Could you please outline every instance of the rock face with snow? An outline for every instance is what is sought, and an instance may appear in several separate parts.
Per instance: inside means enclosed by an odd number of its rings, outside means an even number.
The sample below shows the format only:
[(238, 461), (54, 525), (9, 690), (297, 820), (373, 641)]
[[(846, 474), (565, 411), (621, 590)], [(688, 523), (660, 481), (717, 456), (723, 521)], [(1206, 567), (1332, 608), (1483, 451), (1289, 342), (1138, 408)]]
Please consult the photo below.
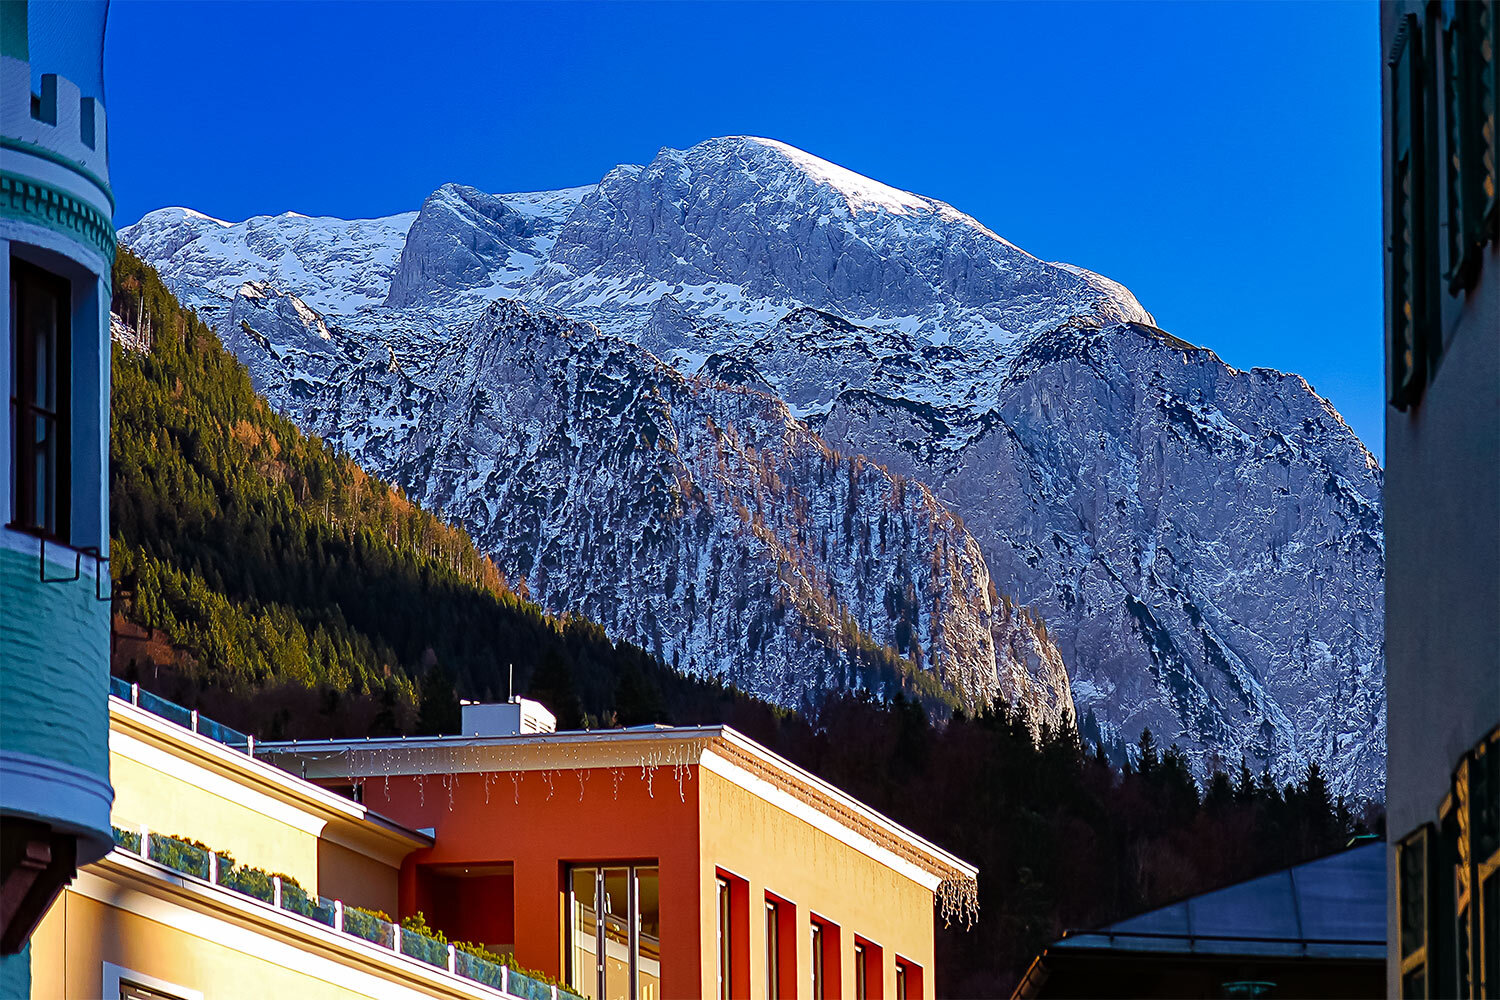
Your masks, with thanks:
[(838, 687), (888, 693), (900, 685), (932, 702), (948, 693), (970, 710), (995, 696), (1028, 704), (1039, 723), (1075, 723), (1066, 669), (1038, 618), (998, 597), (977, 543), (930, 491), (861, 457), (838, 455), (772, 396), (681, 374), (632, 343), (554, 314), (500, 299), (439, 351), (424, 331), (386, 326), (378, 339), (333, 326), (295, 297), (248, 281), (233, 301), (223, 340), (247, 363), (256, 386), (278, 410), (409, 488), (416, 500), (462, 522), (512, 579), (554, 611), (580, 613), (647, 647), (683, 671), (721, 678), (782, 703), (798, 705)]
[[(361, 223), (281, 217), (229, 226), (180, 209), (153, 213), (120, 235), (183, 296), (215, 307), (214, 321), (275, 405), (462, 522), (548, 605), (585, 611), (686, 669), (723, 676), (788, 702), (835, 685), (873, 682), (847, 670), (856, 633), (897, 649), (911, 670), (975, 700), (994, 692), (1028, 701), (1047, 719), (1080, 718), (1087, 738), (1132, 742), (1144, 725), (1205, 763), (1247, 761), (1292, 779), (1316, 759), (1340, 792), (1380, 795), (1384, 749), (1381, 470), (1334, 410), (1297, 376), (1231, 369), (1210, 352), (1164, 334), (1124, 287), (1078, 267), (1039, 261), (949, 205), (884, 186), (775, 141), (739, 137), (661, 152), (646, 166), (619, 166), (594, 187), (495, 197), (449, 184), (432, 195), (418, 215)], [(321, 309), (316, 323), (279, 294)], [(371, 263), (357, 276), (347, 269), (355, 254)]]

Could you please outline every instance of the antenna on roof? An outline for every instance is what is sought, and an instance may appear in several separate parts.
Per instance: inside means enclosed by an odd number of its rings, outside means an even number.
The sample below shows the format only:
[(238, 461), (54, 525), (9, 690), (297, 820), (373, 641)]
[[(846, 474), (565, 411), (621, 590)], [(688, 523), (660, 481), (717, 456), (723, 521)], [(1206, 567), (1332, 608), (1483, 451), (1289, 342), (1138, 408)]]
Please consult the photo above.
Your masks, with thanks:
[(507, 700), (514, 700), (513, 682), (514, 666), (513, 668), (513, 662), (508, 664), (509, 671), (508, 680)]

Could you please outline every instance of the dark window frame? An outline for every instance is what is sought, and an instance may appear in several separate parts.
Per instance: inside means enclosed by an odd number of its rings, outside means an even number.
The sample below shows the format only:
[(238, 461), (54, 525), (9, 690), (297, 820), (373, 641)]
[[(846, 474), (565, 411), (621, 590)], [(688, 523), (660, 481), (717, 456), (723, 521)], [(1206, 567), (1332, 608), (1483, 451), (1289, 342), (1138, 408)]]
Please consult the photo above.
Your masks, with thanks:
[(1471, 289), (1479, 274), (1483, 252), (1494, 219), (1495, 187), (1493, 147), (1485, 135), (1486, 118), (1493, 130), (1495, 69), (1495, 57), (1485, 58), (1486, 45), (1495, 14), (1492, 0), (1476, 0), (1453, 5), (1443, 30), (1443, 90), (1446, 161), (1444, 173), (1447, 199), (1447, 291), (1455, 297)]
[(1405, 1000), (1429, 997), (1429, 947), (1432, 939), (1429, 924), (1432, 858), (1434, 835), (1432, 824), (1424, 824), (1406, 836), (1397, 844), (1396, 875), (1397, 949), (1400, 995)]
[(1395, 892), (1400, 996), (1405, 997), (1500, 996), (1500, 728), (1496, 728), (1460, 759), (1453, 771), (1450, 790), (1439, 807), (1437, 822), (1423, 824), (1397, 842)]
[[(66, 544), (70, 541), (72, 493), (72, 289), (69, 280), (14, 256), (10, 261), (11, 309), (9, 319), (12, 344), (11, 415), (13, 428), (12, 507), (10, 528)], [(45, 299), (51, 299), (56, 313), (51, 345), (53, 359), (51, 408), (42, 405), (38, 398), (36, 344), (29, 332), (31, 313)], [(50, 499), (43, 503), (44, 511), (36, 510), (38, 446), (35, 431), (39, 420), (51, 426)]]

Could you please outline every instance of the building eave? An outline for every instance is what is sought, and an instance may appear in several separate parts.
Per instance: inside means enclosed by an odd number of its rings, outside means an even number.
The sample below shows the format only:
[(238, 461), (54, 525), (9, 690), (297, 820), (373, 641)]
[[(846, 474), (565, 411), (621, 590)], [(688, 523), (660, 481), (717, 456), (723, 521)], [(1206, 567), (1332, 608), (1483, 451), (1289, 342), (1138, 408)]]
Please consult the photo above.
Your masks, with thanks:
[(246, 754), (155, 715), (116, 697), (109, 697), (111, 741), (116, 750), (128, 753), (130, 740), (160, 751), (189, 767), (202, 768), (252, 792), (265, 795), (322, 823), (319, 835), (350, 848), (395, 864), (413, 851), (433, 845), (432, 836), (404, 826), (352, 800), (297, 777), (267, 761)]
[[(485, 736), (455, 736), (259, 743), (258, 752), (296, 769), (307, 778), (371, 777), (403, 774), (558, 769), (557, 752), (576, 755), (565, 767), (639, 766), (644, 757), (666, 766), (703, 764), (707, 752), (781, 789), (877, 848), (920, 870), (915, 879), (934, 891), (944, 883), (975, 883), (977, 868), (883, 815), (833, 785), (726, 725)], [(750, 787), (757, 794), (765, 794), (759, 787)]]

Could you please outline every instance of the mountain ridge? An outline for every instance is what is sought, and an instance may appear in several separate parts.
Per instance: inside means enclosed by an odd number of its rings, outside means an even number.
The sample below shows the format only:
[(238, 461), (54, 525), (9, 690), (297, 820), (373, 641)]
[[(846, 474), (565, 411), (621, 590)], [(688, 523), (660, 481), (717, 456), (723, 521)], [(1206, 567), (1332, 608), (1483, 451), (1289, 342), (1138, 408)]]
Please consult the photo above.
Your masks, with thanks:
[[(1319, 760), (1341, 793), (1380, 794), (1384, 729), (1379, 466), (1334, 410), (1300, 378), (1231, 369), (1212, 352), (1165, 333), (1124, 287), (1076, 266), (1042, 262), (946, 204), (883, 185), (773, 141), (731, 136), (610, 170), (597, 186), (531, 195), (529, 216), (521, 196), (473, 196), (455, 211), (454, 185), (435, 192), (403, 237), (386, 306), (362, 287), (345, 291), (338, 252), (327, 269), (292, 266), (264, 278), (281, 293), (356, 306), (326, 320), (361, 361), (328, 362), (321, 381), (349, 376), (333, 430), (387, 474), (398, 454), (378, 451), (387, 424), (419, 426), (436, 388), (422, 383), (495, 299), (510, 299), (588, 322), (684, 375), (768, 391), (837, 452), (860, 456), (921, 485), (971, 529), (998, 589), (1040, 612), (1067, 665), (1078, 716), (1093, 715), (1106, 742), (1130, 743), (1141, 725), (1182, 743), (1198, 766), (1240, 755), (1290, 777)], [(234, 277), (262, 266), (235, 249), (253, 234), (217, 226), (206, 240), (185, 222), (151, 215), (121, 233), (127, 244), (155, 250), (165, 278), (191, 299), (197, 278), (212, 274), (213, 292), (197, 292), (229, 343), (251, 303), (223, 294)], [(271, 395), (296, 406), (305, 373), (246, 358)], [(386, 226), (381, 247), (361, 250), (370, 260), (389, 261), (396, 238)], [(409, 384), (380, 386), (379, 364)], [(425, 472), (407, 465), (411, 488)]]

